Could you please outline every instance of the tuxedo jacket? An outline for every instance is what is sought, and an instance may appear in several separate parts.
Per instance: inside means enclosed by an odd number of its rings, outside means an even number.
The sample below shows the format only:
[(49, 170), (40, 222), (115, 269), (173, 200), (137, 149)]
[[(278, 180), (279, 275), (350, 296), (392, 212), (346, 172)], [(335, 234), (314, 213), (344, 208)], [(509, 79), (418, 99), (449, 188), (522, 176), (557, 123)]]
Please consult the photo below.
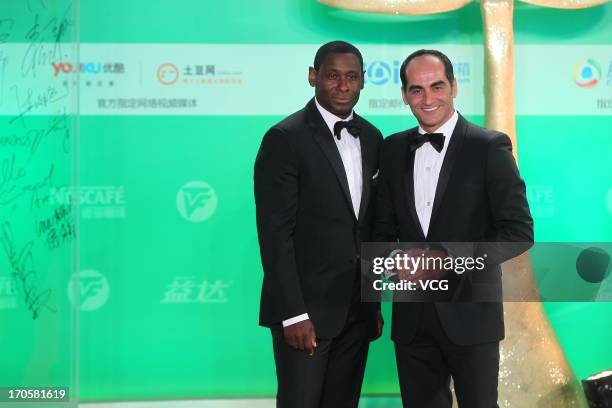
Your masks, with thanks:
[[(380, 174), (373, 239), (382, 242), (491, 242), (524, 242), (523, 251), (533, 243), (533, 224), (526, 198), (525, 184), (521, 178), (511, 151), (511, 143), (506, 134), (482, 128), (467, 121), (460, 114), (441, 167), (427, 236), (423, 232), (415, 209), (413, 172), (415, 152), (409, 148), (409, 141), (418, 134), (418, 127), (385, 138), (381, 149)], [(503, 307), (499, 296), (496, 302), (455, 302), (435, 303), (441, 324), (450, 340), (459, 345), (471, 345), (501, 340), (504, 336)], [(393, 306), (392, 339), (397, 342), (410, 343), (415, 336), (422, 310), (422, 303), (395, 302)], [(487, 274), (478, 275), (477, 271), (461, 276), (461, 290), (468, 293), (473, 279), (484, 278), (501, 291), (501, 272), (499, 266), (488, 265)], [(517, 251), (497, 258), (498, 263), (521, 252)]]
[[(361, 124), (360, 142), (362, 161), (362, 194), (358, 217), (353, 209), (345, 170), (333, 136), (312, 99), (303, 109), (291, 115), (268, 130), (263, 139), (255, 162), (254, 183), (258, 235), (264, 275), (260, 303), (260, 324), (269, 327), (278, 326), (285, 320), (307, 312), (314, 326), (318, 338), (331, 338), (337, 336), (344, 326), (350, 306), (355, 300), (355, 283), (359, 278), (360, 242), (369, 240), (372, 228), (375, 183), (382, 135), (374, 126), (356, 114), (353, 118)], [(376, 331), (375, 304), (363, 304), (363, 313), (372, 337)]]

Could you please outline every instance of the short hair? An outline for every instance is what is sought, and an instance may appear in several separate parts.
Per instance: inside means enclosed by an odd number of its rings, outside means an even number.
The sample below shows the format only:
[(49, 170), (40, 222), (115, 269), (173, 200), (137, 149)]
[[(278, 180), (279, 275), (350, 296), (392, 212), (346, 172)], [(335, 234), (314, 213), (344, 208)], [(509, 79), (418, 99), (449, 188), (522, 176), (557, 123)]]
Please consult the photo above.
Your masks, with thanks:
[(431, 55), (441, 60), (444, 65), (445, 69), (445, 75), (449, 82), (451, 87), (455, 78), (452, 64), (448, 57), (443, 53), (437, 50), (433, 50), (421, 49), (410, 54), (404, 61), (401, 66), (400, 71), (400, 77), (402, 85), (402, 89), (405, 91), (407, 86), (406, 68), (411, 60), (418, 57), (426, 55)]
[(358, 58), (362, 72), (363, 70), (363, 59), (362, 55), (358, 49), (353, 45), (347, 42), (341, 41), (333, 41), (325, 44), (321, 46), (315, 54), (314, 63), (313, 65), (315, 70), (319, 70), (320, 66), (328, 55), (336, 53), (347, 53), (354, 54)]

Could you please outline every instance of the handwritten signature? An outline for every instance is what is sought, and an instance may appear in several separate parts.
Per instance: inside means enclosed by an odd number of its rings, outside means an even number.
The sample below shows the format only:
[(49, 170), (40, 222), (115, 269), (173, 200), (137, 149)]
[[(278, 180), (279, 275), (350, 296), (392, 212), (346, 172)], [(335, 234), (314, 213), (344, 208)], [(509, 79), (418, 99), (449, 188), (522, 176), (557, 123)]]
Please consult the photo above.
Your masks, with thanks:
[(38, 181), (20, 186), (16, 181), (22, 178), (22, 175), (25, 169), (11, 170), (11, 164), (3, 164), (6, 170), (2, 177), (2, 183), (0, 183), (0, 206), (7, 205), (13, 202), (29, 192), (32, 193), (32, 202), (41, 195), (43, 189), (51, 188), (55, 169), (55, 164), (51, 164), (47, 173), (43, 178), (38, 180)]
[(67, 205), (61, 205), (56, 208), (51, 216), (35, 222), (35, 228), (38, 237), (45, 236), (45, 243), (49, 249), (55, 249), (65, 242), (69, 242), (76, 237), (76, 231), (75, 224), (73, 221), (73, 206), (69, 204)]
[(49, 106), (61, 100), (66, 98), (69, 94), (68, 90), (62, 93), (58, 92), (56, 88), (50, 85), (41, 91), (35, 93), (31, 87), (26, 90), (25, 101), (21, 102), (19, 86), (13, 85), (9, 88), (14, 92), (17, 106), (20, 110), (19, 114), (10, 119), (8, 123), (11, 124), (18, 119), (22, 119), (22, 123), (25, 125), (23, 119), (26, 114), (41, 108)]
[(5, 43), (6, 43), (10, 36), (11, 32), (14, 27), (15, 23), (13, 19), (9, 18), (3, 18), (5, 19), (0, 19), (0, 44)]
[(8, 258), (12, 276), (20, 283), (23, 289), (25, 302), (34, 320), (38, 318), (42, 309), (46, 309), (52, 312), (56, 312), (58, 310), (50, 305), (50, 300), (53, 292), (50, 288), (40, 291), (38, 290), (37, 281), (38, 277), (34, 267), (34, 263), (32, 251), (33, 241), (27, 242), (20, 251), (16, 247), (14, 240), (11, 226), (8, 222), (4, 222), (0, 227), (0, 241)]
[(43, 140), (52, 133), (57, 132), (63, 132), (64, 135), (62, 145), (64, 152), (68, 153), (70, 146), (69, 142), (70, 136), (70, 131), (68, 127), (68, 117), (64, 109), (64, 113), (57, 115), (55, 115), (51, 118), (49, 126), (45, 129), (39, 129), (32, 133), (35, 135), (30, 148), (30, 158), (32, 158)]
[[(39, 22), (39, 13), (35, 14), (32, 26), (27, 30), (26, 37), (30, 42), (21, 62), (21, 73), (24, 78), (30, 75), (36, 78), (37, 70), (41, 67), (48, 67), (52, 62), (65, 57), (61, 47), (61, 41), (67, 32), (69, 27), (74, 25), (74, 21), (68, 18), (72, 5), (70, 4), (65, 10), (62, 16), (59, 18), (55, 16), (50, 19), (42, 26)], [(54, 40), (51, 46), (45, 44), (44, 40)]]

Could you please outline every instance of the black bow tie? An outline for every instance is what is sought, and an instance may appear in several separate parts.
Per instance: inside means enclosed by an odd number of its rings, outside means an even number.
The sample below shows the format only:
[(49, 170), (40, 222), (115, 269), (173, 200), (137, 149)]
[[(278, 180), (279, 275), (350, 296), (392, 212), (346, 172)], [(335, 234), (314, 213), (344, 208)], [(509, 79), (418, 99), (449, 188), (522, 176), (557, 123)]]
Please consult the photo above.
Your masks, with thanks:
[(442, 133), (427, 133), (425, 134), (419, 134), (411, 139), (409, 143), (411, 151), (415, 151), (425, 143), (429, 142), (435, 150), (439, 152), (443, 149), (445, 137)]
[(339, 141), (341, 138), (340, 133), (343, 128), (346, 128), (349, 133), (356, 138), (359, 137), (360, 132), (361, 128), (358, 122), (354, 119), (347, 121), (339, 121), (334, 124), (334, 134)]

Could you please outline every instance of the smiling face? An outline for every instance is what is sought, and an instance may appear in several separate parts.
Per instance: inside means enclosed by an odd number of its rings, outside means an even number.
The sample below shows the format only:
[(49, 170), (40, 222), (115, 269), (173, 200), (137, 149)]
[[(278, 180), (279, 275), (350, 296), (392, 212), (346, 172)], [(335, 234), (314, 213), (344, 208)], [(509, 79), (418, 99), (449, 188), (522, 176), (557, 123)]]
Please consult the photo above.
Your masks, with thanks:
[(405, 71), (406, 79), (406, 89), (401, 91), (404, 102), (409, 105), (420, 125), (426, 132), (434, 132), (452, 116), (454, 112), (453, 100), (457, 94), (457, 84), (455, 79), (451, 84), (445, 74), (445, 68), (443, 62), (434, 55), (422, 55), (411, 60), (406, 67)]
[(359, 60), (356, 55), (349, 53), (330, 53), (322, 62), (318, 70), (311, 67), (309, 70), (309, 82), (311, 86), (315, 87), (315, 95), (317, 100), (321, 106), (333, 114), (342, 118), (348, 117), (352, 111), (359, 98), (360, 92), (364, 84), (363, 74)]

